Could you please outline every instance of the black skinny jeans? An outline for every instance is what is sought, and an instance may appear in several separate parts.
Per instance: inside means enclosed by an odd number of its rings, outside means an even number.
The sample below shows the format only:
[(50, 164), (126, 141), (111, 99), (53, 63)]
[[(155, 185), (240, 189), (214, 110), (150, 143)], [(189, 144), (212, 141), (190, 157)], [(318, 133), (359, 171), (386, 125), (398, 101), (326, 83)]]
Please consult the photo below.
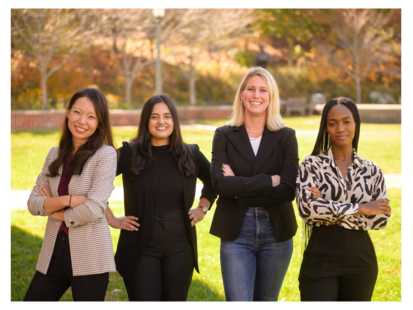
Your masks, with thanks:
[(104, 301), (107, 287), (109, 282), (109, 272), (100, 274), (81, 276), (73, 276), (69, 242), (68, 236), (64, 232), (60, 232), (57, 237), (51, 261), (46, 276), (37, 270), (24, 297), (24, 301), (58, 301), (70, 286), (71, 287), (74, 301)]
[(301, 296), (301, 301), (369, 301), (371, 300), (378, 273), (378, 267), (377, 260), (373, 244), (367, 231), (355, 230), (346, 229), (337, 225), (314, 227), (309, 242), (307, 249), (305, 251), (299, 277), (299, 285)]
[(128, 295), (130, 301), (186, 301), (189, 289), (191, 283), (194, 266), (194, 260), (190, 242), (183, 218), (183, 212), (180, 210), (169, 212), (158, 212), (154, 217), (152, 231), (139, 262), (136, 272), (132, 280), (124, 280)]

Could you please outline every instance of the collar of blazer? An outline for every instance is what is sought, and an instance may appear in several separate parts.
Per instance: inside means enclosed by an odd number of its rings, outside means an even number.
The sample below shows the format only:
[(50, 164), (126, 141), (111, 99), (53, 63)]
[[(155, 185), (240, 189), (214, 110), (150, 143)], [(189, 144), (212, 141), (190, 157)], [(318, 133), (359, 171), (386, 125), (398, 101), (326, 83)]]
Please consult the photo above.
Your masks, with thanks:
[(284, 130), (270, 131), (265, 125), (264, 130), (257, 155), (256, 157), (254, 153), (245, 127), (246, 126), (242, 125), (238, 127), (232, 127), (232, 133), (231, 131), (226, 134), (230, 141), (237, 150), (253, 167), (253, 175), (255, 175), (271, 154), (281, 138)]

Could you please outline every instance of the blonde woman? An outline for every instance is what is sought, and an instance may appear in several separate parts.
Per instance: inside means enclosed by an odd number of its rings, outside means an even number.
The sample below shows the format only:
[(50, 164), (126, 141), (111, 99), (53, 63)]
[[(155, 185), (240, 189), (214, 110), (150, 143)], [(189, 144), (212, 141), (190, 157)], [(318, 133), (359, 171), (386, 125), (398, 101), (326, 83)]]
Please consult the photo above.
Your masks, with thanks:
[(213, 186), (219, 197), (210, 232), (221, 239), (221, 266), (225, 293), (227, 301), (276, 301), (291, 259), (293, 248), (292, 238), (296, 233), (297, 225), (292, 204), (295, 196), (295, 179), (298, 168), (298, 148), (294, 130), (284, 126), (280, 113), (279, 93), (275, 80), (265, 68), (253, 67), (245, 74), (235, 96), (232, 117), (228, 126), (217, 128), (213, 141), (211, 175)]

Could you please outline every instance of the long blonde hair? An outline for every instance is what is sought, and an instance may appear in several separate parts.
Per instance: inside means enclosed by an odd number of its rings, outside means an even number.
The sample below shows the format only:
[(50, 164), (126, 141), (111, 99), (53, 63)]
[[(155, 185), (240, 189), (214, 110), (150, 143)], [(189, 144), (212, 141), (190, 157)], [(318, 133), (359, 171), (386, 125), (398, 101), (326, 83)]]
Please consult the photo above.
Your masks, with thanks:
[(248, 79), (254, 76), (261, 76), (267, 84), (269, 92), (270, 101), (267, 110), (267, 116), (266, 125), (270, 131), (276, 131), (283, 128), (285, 124), (280, 114), (280, 104), (279, 93), (277, 85), (275, 80), (271, 74), (265, 69), (261, 67), (254, 67), (249, 69), (243, 77), (234, 99), (233, 104), (232, 112), (230, 116), (229, 125), (232, 126), (240, 126), (244, 123), (245, 115), (245, 107), (241, 104), (240, 93), (242, 91), (245, 89)]

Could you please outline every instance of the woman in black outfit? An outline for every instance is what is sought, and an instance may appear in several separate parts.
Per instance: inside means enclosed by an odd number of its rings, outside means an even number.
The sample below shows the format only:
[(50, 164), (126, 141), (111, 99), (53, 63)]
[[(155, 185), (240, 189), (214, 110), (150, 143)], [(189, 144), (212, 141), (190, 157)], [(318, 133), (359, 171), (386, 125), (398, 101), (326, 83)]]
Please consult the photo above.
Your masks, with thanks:
[(323, 109), (319, 132), (312, 154), (302, 161), (296, 182), (296, 194), (298, 211), (306, 224), (306, 231), (312, 231), (303, 259), (299, 276), (301, 301), (370, 301), (372, 296), (378, 272), (377, 260), (373, 244), (368, 233), (369, 230), (383, 229), (387, 225), (391, 210), (387, 194), (385, 182), (381, 169), (374, 163), (358, 156), (357, 151), (360, 132), (360, 117), (356, 104), (348, 98), (341, 97), (332, 99), (326, 103)]
[[(162, 95), (150, 97), (143, 108), (137, 136), (128, 143), (123, 142), (117, 167), (117, 175), (122, 174), (123, 180), (125, 211), (126, 218), (120, 237), (115, 258), (117, 269), (124, 280), (130, 301), (186, 301), (192, 277), (194, 267), (198, 272), (196, 231), (195, 224), (201, 220), (216, 198), (210, 179), (210, 163), (201, 152), (198, 146), (185, 144), (182, 139), (176, 107), (169, 97)], [(197, 177), (204, 183), (198, 208), (191, 209), (194, 200)], [(139, 229), (131, 227), (135, 218), (139, 219)]]

